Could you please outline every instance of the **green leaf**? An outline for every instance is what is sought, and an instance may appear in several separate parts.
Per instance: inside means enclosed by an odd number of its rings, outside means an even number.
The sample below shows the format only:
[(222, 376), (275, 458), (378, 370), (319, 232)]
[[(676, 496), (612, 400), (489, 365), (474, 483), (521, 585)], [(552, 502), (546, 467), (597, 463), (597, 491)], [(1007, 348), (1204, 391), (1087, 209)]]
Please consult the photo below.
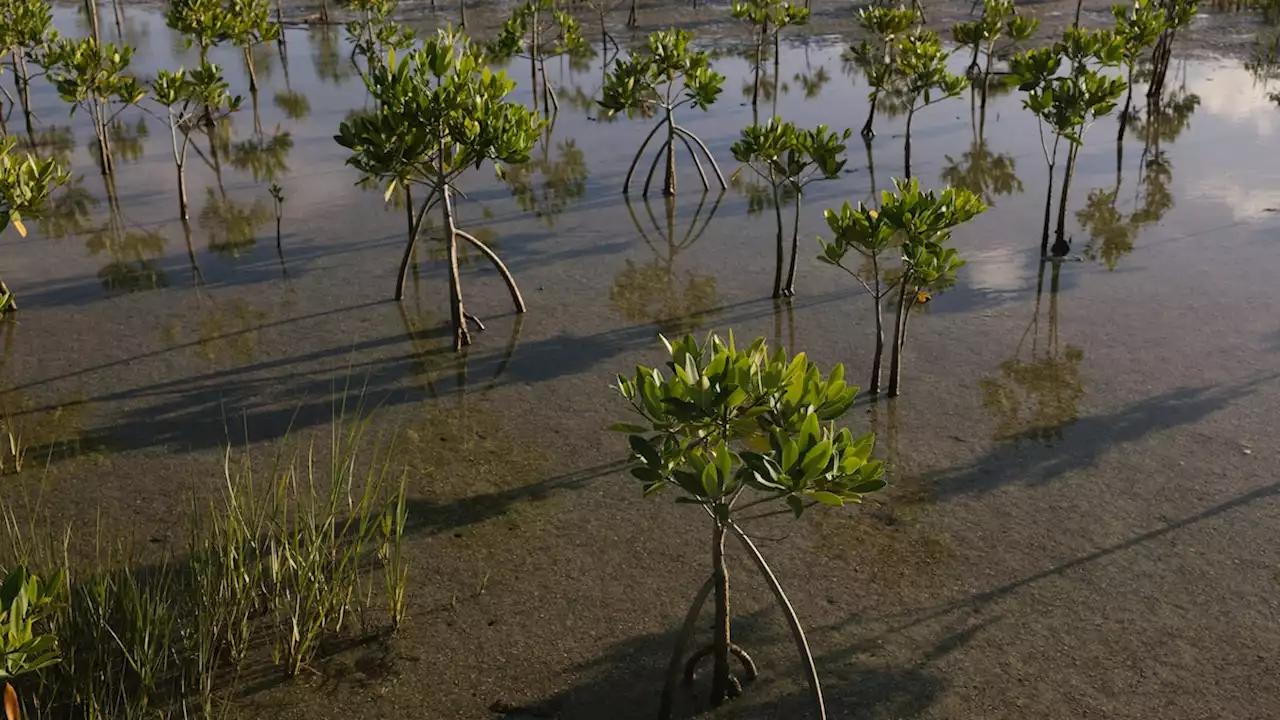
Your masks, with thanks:
[(831, 507), (843, 507), (845, 502), (841, 497), (833, 493), (825, 491), (816, 491), (808, 494), (814, 499), (824, 505)]
[(622, 432), (634, 434), (648, 432), (652, 429), (639, 425), (630, 423), (620, 422), (609, 425), (607, 429), (614, 432)]

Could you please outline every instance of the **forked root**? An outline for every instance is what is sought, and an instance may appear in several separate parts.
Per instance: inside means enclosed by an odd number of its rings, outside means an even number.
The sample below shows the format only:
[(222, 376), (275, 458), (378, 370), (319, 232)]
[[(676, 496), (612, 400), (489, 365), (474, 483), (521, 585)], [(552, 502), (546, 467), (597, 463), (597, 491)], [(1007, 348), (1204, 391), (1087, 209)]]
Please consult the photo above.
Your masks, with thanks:
[[(730, 697), (738, 697), (741, 693), (743, 683), (752, 683), (758, 676), (758, 670), (753, 660), (745, 650), (736, 644), (730, 643), (729, 648), (729, 653), (738, 659), (743, 669), (743, 676), (740, 681), (736, 676), (730, 675), (730, 686), (729, 693)], [(692, 685), (698, 664), (704, 659), (713, 655), (715, 650), (714, 644), (710, 644), (697, 651), (690, 657), (685, 666), (684, 680), (685, 686)]]

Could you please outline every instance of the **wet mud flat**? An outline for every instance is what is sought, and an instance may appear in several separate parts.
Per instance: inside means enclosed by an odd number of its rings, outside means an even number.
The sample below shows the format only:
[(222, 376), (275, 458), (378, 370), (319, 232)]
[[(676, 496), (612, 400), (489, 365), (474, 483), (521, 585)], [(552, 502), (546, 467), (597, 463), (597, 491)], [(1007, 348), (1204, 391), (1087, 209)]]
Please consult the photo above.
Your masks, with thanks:
[[(652, 718), (675, 628), (706, 573), (707, 535), (701, 516), (662, 497), (645, 502), (623, 468), (626, 442), (603, 429), (623, 413), (609, 386), (615, 373), (662, 361), (656, 333), (720, 331), (767, 338), (864, 377), (870, 362), (871, 316), (860, 290), (813, 260), (801, 264), (798, 297), (784, 305), (768, 299), (771, 239), (744, 188), (703, 197), (688, 167), (669, 223), (662, 200), (624, 202), (617, 190), (644, 125), (602, 121), (594, 104), (601, 66), (552, 68), (567, 102), (527, 184), (499, 185), (485, 172), (468, 177), (461, 218), (493, 241), (524, 289), (531, 312), (514, 317), (499, 277), (477, 261), (464, 266), (468, 306), (487, 326), (461, 357), (449, 347), (444, 264), (426, 254), (402, 307), (388, 301), (403, 240), (403, 212), (358, 187), (331, 135), (365, 97), (337, 28), (289, 28), (286, 58), (260, 62), (260, 131), (245, 111), (231, 125), (220, 170), (192, 163), (193, 238), (190, 254), (178, 222), (164, 126), (127, 115), (137, 150), (117, 178), (129, 233), (101, 235), (108, 212), (80, 118), (71, 118), (72, 156), (88, 208), (63, 226), (0, 239), (6, 277), (24, 304), (17, 324), (5, 327), (4, 406), (41, 440), (21, 475), (2, 477), (6, 505), (40, 504), (57, 531), (66, 523), (131, 540), (144, 554), (181, 556), (191, 499), (217, 496), (227, 442), (261, 457), (326, 436), (336, 396), (360, 388), (378, 431), (395, 436), (409, 473), (409, 620), (392, 641), (333, 648), (299, 681), (246, 683), (232, 710), (249, 717)], [(833, 718), (1267, 718), (1279, 715), (1275, 446), (1266, 430), (1277, 422), (1275, 284), (1277, 109), (1235, 60), (1196, 58), (1204, 50), (1243, 51), (1251, 16), (1209, 14), (1178, 47), (1179, 117), (1162, 117), (1161, 163), (1135, 131), (1117, 148), (1112, 118), (1089, 130), (1072, 197), (1073, 262), (1043, 267), (1035, 253), (1046, 172), (1032, 121), (1015, 95), (992, 96), (980, 145), (967, 95), (916, 117), (912, 169), (932, 185), (1007, 172), (989, 211), (956, 235), (968, 265), (915, 325), (902, 399), (858, 404), (848, 420), (855, 431), (876, 430), (892, 488), (876, 507), (757, 525), (763, 548), (808, 627)], [(714, 717), (807, 718), (806, 693), (785, 626), (748, 566), (735, 556), (736, 637), (760, 662), (763, 678)], [(818, 7), (820, 33), (786, 44), (776, 112), (798, 123), (858, 127), (867, 88), (846, 72), (828, 21), (844, 9)], [(803, 238), (826, 231), (818, 209), (867, 198), (902, 169), (902, 118), (885, 118), (869, 154), (854, 141), (846, 175), (813, 188)], [(748, 65), (729, 54), (715, 66), (729, 78), (720, 104), (686, 120), (730, 171), (728, 148), (752, 113), (743, 103)], [(145, 73), (192, 59), (145, 3), (128, 6), (127, 27)], [(739, 34), (716, 5), (649, 12), (641, 4), (641, 25), (677, 17), (718, 38)], [(66, 125), (66, 109), (47, 86), (37, 90), (42, 121)], [(266, 184), (273, 180), (287, 193), (279, 249)], [(1070, 16), (1073, 4), (1028, 5), (1044, 18)], [(236, 52), (215, 56), (243, 86)], [(968, 3), (939, 6), (939, 17), (965, 15)], [(60, 7), (59, 26), (75, 31), (75, 15)]]

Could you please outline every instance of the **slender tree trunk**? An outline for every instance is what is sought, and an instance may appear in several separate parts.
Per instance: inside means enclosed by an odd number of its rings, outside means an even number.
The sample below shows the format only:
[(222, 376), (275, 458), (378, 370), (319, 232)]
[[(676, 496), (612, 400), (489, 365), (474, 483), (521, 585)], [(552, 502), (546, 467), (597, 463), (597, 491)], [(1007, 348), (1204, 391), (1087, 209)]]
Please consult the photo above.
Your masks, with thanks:
[(117, 40), (123, 43), (123, 32), (122, 28), (123, 24), (123, 15), (119, 0), (112, 0), (112, 3), (117, 33)]
[(455, 350), (472, 344), (467, 324), (460, 283), (460, 275), (457, 230), (453, 214), (451, 189), (442, 176), (443, 195), (442, 200), (442, 211), (450, 268), (450, 286), (451, 316), (454, 332)]
[(1080, 23), (1080, 20), (1082, 8), (1082, 4), (1083, 0), (1077, 0), (1073, 24), (1074, 27), (1078, 27)]
[(101, 32), (97, 4), (97, 0), (84, 0), (84, 5), (92, 34), (100, 49), (102, 44)]
[(893, 341), (893, 350), (891, 357), (890, 377), (888, 387), (888, 396), (892, 398), (900, 395), (900, 388), (902, 353), (903, 347), (902, 343), (905, 324), (905, 318), (907, 309), (906, 296), (907, 287), (909, 278), (904, 276), (900, 281), (899, 295), (895, 318), (895, 329)]
[(538, 70), (536, 55), (535, 51), (531, 49), (530, 54), (531, 94), (532, 93), (533, 110), (535, 114), (539, 112), (539, 93)]
[(861, 130), (861, 135), (868, 140), (874, 137), (873, 123), (875, 118), (878, 101), (878, 92), (874, 92), (871, 97), (869, 111), (867, 118)]
[(638, 23), (637, 8), (637, 0), (631, 0), (628, 18), (626, 24), (629, 27), (636, 27)]
[(880, 391), (884, 345), (885, 341), (883, 325), (883, 313), (880, 277), (878, 266), (878, 256), (874, 255), (871, 258), (874, 281), (875, 294), (873, 298), (875, 305), (875, 346), (869, 391), (870, 395), (878, 395)]
[(1121, 113), (1117, 139), (1118, 143), (1123, 141), (1126, 131), (1131, 109), (1133, 90), (1133, 66), (1131, 65), (1128, 70), (1127, 81), (1126, 99)]
[(752, 104), (753, 110), (758, 107), (758, 101), (760, 85), (760, 76), (762, 68), (763, 58), (763, 48), (765, 40), (765, 30), (763, 25), (760, 30), (760, 35), (756, 43), (755, 63), (753, 75), (753, 83)]
[(729, 576), (724, 554), (725, 528), (718, 516), (714, 522), (713, 545), (713, 562), (716, 627), (713, 648), (714, 665), (711, 696), (711, 706), (718, 706), (729, 696), (731, 683), (729, 662), (731, 641), (729, 591)]
[(15, 83), (24, 116), (25, 126), (29, 138), (34, 138), (33, 117), (31, 105), (29, 86), (29, 76), (24, 49), (14, 47), (10, 49), (11, 60), (15, 77)]
[(914, 112), (914, 108), (909, 108), (907, 116), (904, 149), (904, 179), (910, 180), (912, 176), (911, 169), (911, 129)]
[(1069, 252), (1070, 246), (1065, 237), (1065, 221), (1067, 208), (1069, 200), (1069, 189), (1079, 145), (1073, 144), (1068, 153), (1067, 163), (1064, 170), (1064, 179), (1060, 193), (1058, 214), (1054, 245), (1051, 252), (1054, 257), (1065, 257)]
[(867, 156), (868, 172), (870, 181), (871, 191), (870, 201), (872, 205), (877, 205), (879, 198), (878, 187), (876, 182), (873, 151), (871, 139), (864, 135), (864, 144)]
[(666, 145), (666, 165), (664, 187), (663, 195), (667, 197), (674, 197), (676, 192), (677, 183), (676, 176), (674, 143), (676, 131), (674, 122), (670, 115), (670, 111), (668, 111), (668, 137)]
[(467, 22), (466, 13), (466, 0), (460, 0), (460, 29), (466, 29)]
[(184, 221), (189, 221), (189, 209), (187, 189), (185, 179), (185, 164), (179, 161), (177, 165), (178, 189), (181, 216)]
[[(1043, 228), (1041, 242), (1041, 258), (1048, 258), (1049, 246), (1050, 225), (1052, 214), (1052, 200), (1055, 177), (1055, 167), (1056, 163), (1051, 162), (1049, 165), (1048, 184), (1045, 203), (1045, 209), (1043, 221)], [(1055, 159), (1056, 157), (1056, 146), (1055, 148)]]
[(250, 45), (245, 45), (243, 49), (247, 72), (249, 80), (249, 89), (251, 93), (256, 93), (258, 89), (258, 85), (256, 77), (256, 73)]
[(788, 275), (784, 295), (790, 297), (796, 295), (794, 286), (797, 269), (798, 241), (800, 217), (802, 209), (802, 192), (799, 188), (795, 188), (796, 199), (795, 204), (795, 210)]
[(775, 211), (776, 223), (776, 258), (775, 277), (772, 297), (778, 298), (783, 296), (782, 287), (782, 277), (784, 261), (784, 234), (782, 214), (782, 202), (776, 181), (771, 168), (770, 173), (770, 180)]

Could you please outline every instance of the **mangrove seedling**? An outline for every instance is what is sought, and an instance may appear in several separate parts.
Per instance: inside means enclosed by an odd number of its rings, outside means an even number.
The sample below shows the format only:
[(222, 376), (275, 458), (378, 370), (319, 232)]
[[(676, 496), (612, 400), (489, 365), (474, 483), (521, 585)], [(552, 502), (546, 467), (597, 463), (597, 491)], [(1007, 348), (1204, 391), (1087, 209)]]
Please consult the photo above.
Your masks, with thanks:
[(969, 84), (964, 76), (956, 75), (949, 72), (946, 64), (949, 54), (944, 50), (937, 34), (931, 31), (920, 31), (903, 37), (897, 56), (897, 70), (900, 80), (896, 93), (906, 108), (906, 126), (904, 148), (904, 175), (911, 178), (911, 135), (913, 118), (916, 112), (943, 100), (960, 95)]
[(554, 0), (528, 0), (515, 8), (505, 22), (497, 39), (490, 48), (490, 54), (497, 61), (508, 61), (515, 57), (526, 58), (530, 64), (532, 97), (535, 113), (538, 109), (540, 92), (544, 110), (548, 113), (559, 110), (559, 100), (546, 72), (546, 59), (566, 55), (580, 58), (592, 51), (583, 35), (578, 21), (565, 11), (558, 9)]
[[(1011, 58), (1011, 82), (1027, 95), (1022, 104), (1036, 115), (1040, 126), (1042, 151), (1049, 170), (1041, 244), (1041, 257), (1065, 257), (1071, 250), (1065, 235), (1065, 220), (1072, 174), (1084, 133), (1096, 118), (1110, 114), (1127, 85), (1123, 79), (1102, 74), (1097, 69), (1117, 65), (1122, 61), (1123, 41), (1114, 33), (1106, 30), (1091, 32), (1071, 26), (1054, 46), (1027, 51)], [(1054, 180), (1059, 144), (1064, 138), (1069, 145), (1061, 190), (1055, 240), (1051, 251), (1048, 244)], [(1058, 72), (1064, 60), (1070, 64), (1069, 72), (1060, 76)], [(1053, 136), (1052, 145), (1046, 140), (1044, 132), (1047, 126)]]
[[(15, 137), (4, 136), (0, 138), (0, 214), (4, 219), (5, 227), (12, 226), (23, 238), (28, 234), (22, 217), (39, 217), (52, 191), (69, 180), (69, 176), (54, 159), (39, 159), (32, 155), (14, 153)], [(17, 309), (12, 293), (0, 277), (0, 317), (7, 311)]]
[(870, 88), (868, 116), (861, 129), (861, 136), (868, 141), (875, 136), (873, 125), (878, 105), (882, 96), (893, 91), (899, 79), (897, 56), (902, 37), (910, 31), (919, 21), (919, 17), (913, 10), (876, 6), (859, 11), (858, 23), (868, 37), (859, 44), (850, 47), (848, 57), (856, 67), (862, 71)]
[(151, 84), (151, 99), (163, 108), (170, 132), (173, 158), (177, 170), (179, 205), (183, 223), (189, 222), (189, 209), (185, 173), (187, 153), (191, 143), (191, 134), (197, 130), (198, 123), (208, 114), (218, 119), (238, 110), (241, 100), (239, 96), (232, 96), (218, 66), (207, 62), (190, 72), (181, 68), (172, 72), (162, 70)]
[[(1013, 0), (984, 0), (982, 17), (978, 21), (957, 24), (951, 29), (956, 43), (972, 49), (971, 61), (965, 72), (972, 82), (990, 77), (995, 55), (995, 46), (1001, 37), (1008, 37), (1013, 43), (1028, 40), (1039, 25), (1038, 19), (1018, 15)], [(980, 50), (985, 58), (985, 65), (979, 65), (978, 58)]]
[(51, 44), (46, 60), (50, 69), (50, 77), (63, 100), (73, 104), (72, 113), (77, 107), (88, 112), (97, 138), (100, 164), (103, 175), (111, 175), (113, 168), (109, 129), (115, 119), (124, 109), (141, 101), (147, 91), (137, 79), (126, 74), (134, 51), (129, 46), (101, 45), (93, 37), (76, 40), (63, 38)]
[(650, 116), (660, 110), (663, 116), (640, 145), (624, 180), (623, 193), (628, 193), (636, 167), (645, 150), (659, 130), (666, 128), (666, 137), (655, 156), (644, 185), (643, 195), (647, 196), (658, 161), (665, 157), (666, 167), (663, 194), (670, 197), (676, 192), (675, 149), (674, 143), (678, 138), (692, 156), (705, 191), (709, 186), (697, 152), (691, 143), (696, 144), (712, 166), (722, 190), (727, 187), (716, 161), (702, 141), (690, 131), (676, 124), (674, 112), (685, 105), (705, 112), (721, 93), (724, 77), (710, 69), (710, 54), (691, 49), (692, 33), (674, 28), (667, 31), (656, 31), (648, 37), (647, 52), (631, 53), (628, 58), (618, 61), (605, 83), (600, 104), (609, 115), (625, 111), (630, 118), (635, 115)]
[[(484, 54), (460, 33), (448, 27), (399, 60), (393, 55), (370, 70), (365, 84), (376, 102), (376, 112), (358, 114), (342, 123), (335, 141), (353, 152), (347, 163), (385, 187), (386, 199), (402, 187), (407, 201), (408, 240), (398, 275), (395, 298), (402, 300), (406, 275), (423, 218), (432, 207), (440, 205), (442, 234), (449, 256), (451, 309), (455, 348), (471, 344), (460, 284), (458, 242), (462, 239), (478, 249), (496, 266), (508, 286), (517, 314), (526, 310), (516, 283), (498, 256), (480, 240), (457, 227), (453, 199), (456, 181), (468, 170), (490, 160), (501, 175), (502, 165), (527, 163), (541, 126), (535, 113), (506, 98), (516, 84), (502, 72), (493, 72), (486, 66)], [(410, 190), (415, 184), (427, 190), (415, 213)]]
[[(752, 28), (752, 40), (754, 47), (753, 78), (751, 102), (754, 111), (758, 106), (764, 57), (767, 45), (772, 45), (774, 64), (773, 80), (776, 85), (779, 78), (779, 68), (780, 34), (787, 26), (807, 24), (810, 12), (807, 6), (799, 6), (789, 0), (733, 0), (731, 7), (732, 18), (748, 23)], [(775, 87), (774, 98), (778, 94)]]
[(348, 4), (349, 9), (358, 12), (358, 17), (347, 24), (346, 29), (353, 41), (352, 57), (361, 56), (365, 58), (367, 67), (379, 61), (391, 51), (400, 51), (412, 47), (415, 37), (413, 31), (391, 18), (398, 4), (395, 0), (354, 0)]
[(46, 46), (58, 37), (52, 25), (51, 4), (45, 0), (11, 0), (0, 5), (0, 54), (8, 53), (19, 101), (23, 112), (26, 130), (29, 138), (34, 138), (33, 111), (30, 95), (30, 82), (48, 72), (43, 67), (34, 73), (31, 68), (32, 64), (41, 67)]
[(226, 10), (227, 22), (223, 25), (224, 39), (242, 48), (249, 81), (249, 92), (256, 97), (258, 86), (253, 56), (253, 47), (259, 44), (273, 42), (280, 38), (281, 26), (270, 18), (271, 13), (268, 0), (231, 0)]
[(1172, 59), (1172, 49), (1178, 31), (1192, 22), (1197, 15), (1198, 7), (1198, 0), (1160, 0), (1160, 6), (1165, 16), (1162, 30), (1153, 50), (1152, 59), (1152, 72), (1146, 95), (1150, 101), (1157, 102), (1163, 95), (1169, 65)]
[(1116, 20), (1115, 32), (1122, 42), (1121, 64), (1125, 71), (1126, 88), (1125, 101), (1119, 117), (1118, 142), (1122, 141), (1130, 118), (1135, 70), (1146, 52), (1161, 36), (1165, 28), (1166, 13), (1154, 0), (1136, 0), (1130, 5), (1115, 4), (1111, 10)]
[[(975, 194), (962, 188), (947, 188), (939, 194), (932, 191), (922, 192), (916, 179), (907, 181), (895, 180), (895, 192), (882, 192), (879, 211), (860, 203), (856, 209), (845, 203), (839, 211), (827, 210), (826, 221), (833, 234), (832, 241), (819, 240), (822, 250), (819, 260), (842, 268), (857, 280), (873, 299), (876, 306), (877, 343), (872, 372), (872, 390), (878, 392), (884, 340), (881, 300), (896, 289), (897, 303), (888, 388), (889, 398), (900, 395), (902, 358), (911, 311), (918, 305), (928, 302), (932, 293), (953, 281), (956, 270), (964, 264), (954, 249), (946, 246), (953, 228), (968, 221), (985, 210), (985, 206)], [(891, 248), (900, 248), (902, 267), (895, 281), (882, 280), (880, 258)], [(871, 262), (870, 272), (852, 269), (844, 263), (850, 249)]]
[(62, 577), (59, 573), (45, 581), (22, 565), (14, 565), (0, 579), (0, 681), (4, 681), (3, 709), (8, 720), (21, 720), (21, 704), (17, 693), (9, 681), (54, 665), (62, 661), (57, 637), (46, 628), (52, 608), (61, 596)]
[(231, 35), (228, 25), (233, 19), (224, 11), (221, 0), (170, 0), (166, 13), (166, 24), (186, 37), (186, 46), (197, 45), (201, 63), (206, 62), (209, 49)]
[[(776, 116), (763, 125), (752, 125), (742, 130), (741, 137), (731, 148), (735, 159), (757, 174), (771, 189), (776, 222), (776, 259), (773, 298), (794, 296), (802, 199), (805, 186), (817, 180), (838, 178), (847, 160), (840, 158), (846, 148), (845, 141), (853, 134), (847, 129), (838, 134), (822, 124), (811, 130), (802, 130)], [(794, 198), (795, 204), (790, 233), (791, 243), (790, 258), (785, 284), (783, 282), (784, 240), (788, 232), (784, 229), (783, 208), (784, 193)]]
[[(843, 507), (885, 487), (882, 462), (870, 458), (875, 438), (870, 434), (857, 438), (847, 429), (834, 424), (851, 406), (857, 389), (846, 384), (840, 364), (824, 379), (817, 366), (802, 353), (790, 358), (782, 348), (771, 352), (762, 337), (743, 350), (713, 335), (702, 345), (690, 336), (672, 343), (662, 338), (670, 357), (667, 371), (639, 366), (633, 378), (618, 377), (617, 388), (640, 422), (621, 423), (611, 428), (629, 434), (633, 477), (640, 481), (645, 498), (669, 489), (680, 494), (676, 501), (698, 506), (709, 518), (712, 531), (712, 572), (695, 597), (676, 642), (662, 696), (659, 717), (665, 720), (672, 716), (676, 683), (682, 672), (690, 683), (700, 661), (713, 658), (710, 701), (713, 707), (742, 692), (742, 683), (756, 679), (757, 668), (747, 651), (732, 642), (729, 585), (725, 539), (732, 535), (742, 544), (782, 608), (802, 659), (818, 719), (826, 717), (819, 680), (803, 629), (781, 585), (744, 528), (748, 509), (785, 506), (798, 518), (812, 506)], [(715, 620), (713, 642), (684, 659), (703, 605), (714, 594)], [(736, 678), (729, 664), (736, 657), (744, 672)]]

